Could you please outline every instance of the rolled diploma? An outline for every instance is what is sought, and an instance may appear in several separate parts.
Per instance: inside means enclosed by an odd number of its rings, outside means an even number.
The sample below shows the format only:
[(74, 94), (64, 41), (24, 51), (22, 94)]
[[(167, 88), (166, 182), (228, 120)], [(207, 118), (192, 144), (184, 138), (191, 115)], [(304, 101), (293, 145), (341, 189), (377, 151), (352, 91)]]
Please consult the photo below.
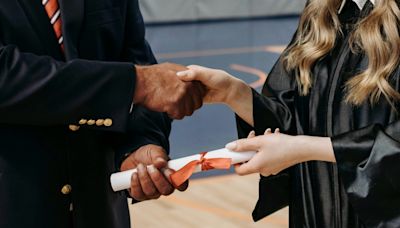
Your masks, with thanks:
[[(208, 152), (207, 153), (204, 158), (232, 158), (232, 165), (248, 161), (254, 156), (256, 152), (233, 152), (229, 150), (224, 148), (225, 149), (221, 149)], [(112, 174), (110, 180), (112, 188), (115, 192), (127, 189), (129, 189), (131, 184), (131, 177), (133, 173), (137, 172), (136, 168), (131, 170), (129, 170)], [(179, 170), (180, 169), (190, 162), (195, 160), (199, 160), (201, 156), (199, 153), (195, 155), (189, 156), (177, 159), (171, 160), (168, 163), (168, 168), (175, 170)], [(194, 171), (194, 173), (201, 172), (201, 167), (199, 164)]]

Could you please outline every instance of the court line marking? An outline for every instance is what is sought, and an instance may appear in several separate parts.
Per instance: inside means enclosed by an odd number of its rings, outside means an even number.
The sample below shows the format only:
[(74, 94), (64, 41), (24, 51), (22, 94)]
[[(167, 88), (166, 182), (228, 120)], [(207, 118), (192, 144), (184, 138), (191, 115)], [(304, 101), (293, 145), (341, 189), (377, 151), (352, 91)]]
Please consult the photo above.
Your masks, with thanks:
[[(242, 213), (229, 211), (222, 208), (216, 207), (211, 207), (207, 205), (205, 205), (200, 202), (179, 198), (175, 196), (170, 196), (164, 199), (169, 202), (177, 205), (186, 207), (211, 214), (221, 216), (228, 218), (232, 218), (247, 222), (254, 222), (251, 217), (250, 214), (246, 215)], [(258, 222), (265, 223), (279, 225), (286, 225), (289, 223), (284, 219), (278, 219), (271, 217), (267, 217), (264, 219)]]
[(252, 74), (258, 77), (260, 79), (256, 81), (249, 84), (252, 88), (256, 88), (255, 89), (263, 86), (267, 78), (267, 74), (264, 72), (260, 70), (253, 67), (246, 66), (238, 64), (231, 64), (230, 67), (232, 69), (241, 72)]
[(241, 177), (235, 174), (225, 174), (227, 175), (212, 176), (205, 178), (204, 177), (202, 178), (191, 180), (190, 181), (190, 185), (211, 184), (215, 184), (216, 181), (225, 181), (234, 178), (239, 178)]
[[(248, 222), (254, 222), (250, 216), (239, 212), (232, 212), (219, 207), (210, 207), (209, 205), (205, 205), (200, 202), (192, 200), (183, 199), (174, 195), (163, 198), (170, 203), (181, 206), (190, 208), (204, 212), (218, 215), (229, 218), (237, 218), (240, 220)], [(217, 182), (222, 182), (231, 180), (233, 178), (240, 178), (240, 176), (233, 174), (227, 174), (229, 175), (224, 175), (211, 177), (192, 180), (190, 181), (190, 185), (195, 185), (214, 184)], [(265, 223), (272, 224), (288, 226), (288, 222), (287, 218), (281, 219), (274, 218), (269, 216), (259, 221), (259, 223)]]
[(247, 47), (232, 48), (218, 49), (214, 49), (195, 51), (187, 51), (168, 53), (162, 53), (156, 54), (158, 60), (167, 59), (189, 58), (198, 57), (218, 56), (221, 55), (242, 54), (246, 53), (265, 52), (270, 52), (278, 54), (281, 54), (286, 47), (286, 45), (271, 45), (273, 46), (265, 45), (267, 46)]

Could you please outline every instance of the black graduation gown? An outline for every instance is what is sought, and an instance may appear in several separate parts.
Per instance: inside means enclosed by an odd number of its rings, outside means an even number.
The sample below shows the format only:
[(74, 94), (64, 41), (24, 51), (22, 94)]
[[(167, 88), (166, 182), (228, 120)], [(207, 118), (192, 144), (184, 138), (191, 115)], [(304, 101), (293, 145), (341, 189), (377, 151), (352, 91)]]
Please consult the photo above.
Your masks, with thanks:
[[(344, 35), (338, 38), (336, 47), (325, 57), (315, 64), (313, 71), (314, 78), (312, 90), (308, 96), (300, 96), (293, 72), (286, 72), (279, 60), (274, 66), (263, 88), (263, 95), (253, 92), (255, 130), (257, 134), (262, 134), (266, 128), (280, 128), (284, 133), (331, 137), (337, 162), (337, 164), (313, 161), (296, 165), (275, 176), (261, 177), (259, 189), (259, 199), (253, 214), (255, 220), (260, 219), (289, 204), (289, 219), (290, 227), (346, 228), (365, 227), (400, 227), (400, 124), (398, 114), (383, 97), (374, 107), (367, 102), (357, 107), (353, 107), (343, 101), (345, 96), (344, 85), (347, 80), (366, 68), (367, 60), (364, 55), (352, 53), (347, 42), (355, 22), (370, 12), (374, 5), (368, 2), (361, 13), (352, 1), (347, 1), (344, 11), (340, 14)], [(245, 137), (252, 128), (238, 117), (238, 128), (240, 137)], [(400, 68), (392, 75), (390, 83), (400, 92)]]

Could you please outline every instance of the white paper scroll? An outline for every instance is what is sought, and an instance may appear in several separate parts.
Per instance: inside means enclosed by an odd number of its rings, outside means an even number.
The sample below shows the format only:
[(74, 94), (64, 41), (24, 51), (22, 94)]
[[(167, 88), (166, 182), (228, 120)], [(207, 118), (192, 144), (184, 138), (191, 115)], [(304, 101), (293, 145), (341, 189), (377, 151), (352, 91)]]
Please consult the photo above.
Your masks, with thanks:
[[(204, 158), (232, 158), (232, 165), (248, 161), (254, 156), (256, 152), (233, 152), (229, 150), (224, 148), (225, 149), (221, 149), (208, 152), (207, 153)], [(129, 189), (131, 184), (131, 177), (133, 173), (137, 172), (136, 168), (122, 172), (112, 174), (110, 178), (112, 189), (115, 191), (119, 191)], [(174, 170), (178, 170), (180, 169), (190, 162), (195, 160), (199, 160), (201, 156), (200, 154), (194, 155), (177, 159), (171, 160), (167, 163), (169, 168)], [(195, 168), (195, 172), (201, 172), (201, 166), (199, 165)]]

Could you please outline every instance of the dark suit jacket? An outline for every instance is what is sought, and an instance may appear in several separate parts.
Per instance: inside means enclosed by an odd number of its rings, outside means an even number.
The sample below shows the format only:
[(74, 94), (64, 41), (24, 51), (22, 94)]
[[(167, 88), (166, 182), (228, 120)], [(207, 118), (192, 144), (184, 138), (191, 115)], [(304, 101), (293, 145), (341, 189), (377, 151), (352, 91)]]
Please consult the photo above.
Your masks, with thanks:
[[(144, 27), (137, 0), (59, 0), (62, 14), (65, 56), (61, 51), (40, 0), (0, 0), (0, 228), (54, 227), (108, 227), (129, 228), (129, 220), (126, 196), (122, 193), (112, 193), (109, 181), (110, 174), (116, 171), (115, 160), (119, 160), (121, 155), (149, 143), (161, 145), (168, 149), (168, 136), (170, 128), (170, 120), (163, 114), (151, 112), (143, 108), (136, 108), (133, 114), (129, 114), (135, 86), (135, 75), (134, 64), (146, 64), (155, 63), (155, 59), (144, 37)], [(85, 120), (99, 120), (100, 126), (87, 124)], [(108, 121), (106, 125), (101, 123), (104, 119)]]

